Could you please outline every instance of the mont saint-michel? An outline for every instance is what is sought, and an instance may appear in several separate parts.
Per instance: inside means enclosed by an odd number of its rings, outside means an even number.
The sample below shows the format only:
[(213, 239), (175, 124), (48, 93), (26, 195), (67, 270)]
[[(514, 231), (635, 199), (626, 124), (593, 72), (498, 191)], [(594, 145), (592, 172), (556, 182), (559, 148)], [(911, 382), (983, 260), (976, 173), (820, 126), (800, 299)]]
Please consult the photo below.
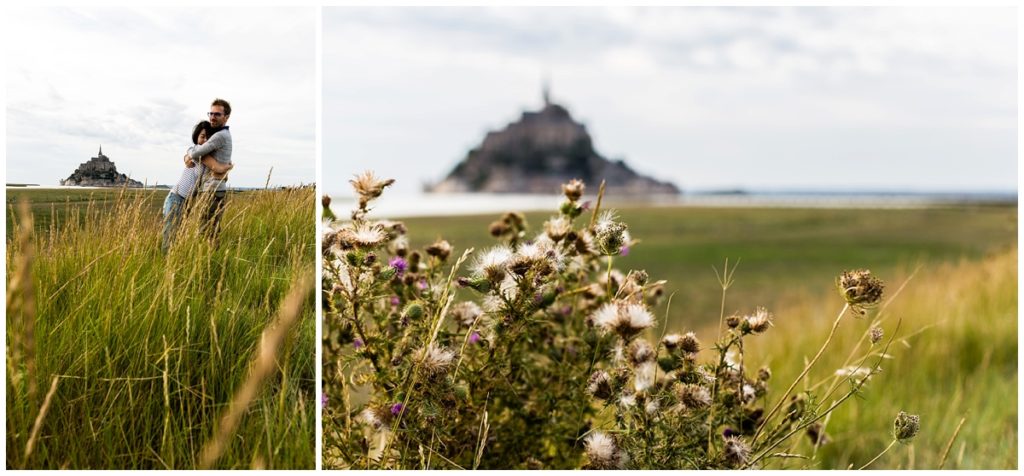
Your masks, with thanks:
[(66, 179), (61, 180), (60, 184), (64, 186), (116, 187), (126, 186), (131, 187), (144, 187), (141, 182), (131, 179), (124, 174), (118, 172), (114, 163), (104, 154), (100, 145), (98, 155), (83, 163)]
[(594, 149), (591, 137), (583, 124), (576, 122), (566, 108), (551, 101), (546, 89), (544, 95), (544, 107), (539, 111), (525, 111), (519, 120), (508, 125), (503, 130), (488, 132), (481, 144), (470, 150), (466, 156), (441, 182), (425, 187), (429, 193), (460, 193), (464, 192), (550, 194), (559, 192), (561, 185), (574, 177), (595, 185), (605, 180), (608, 195), (674, 195), (681, 192), (674, 184), (643, 176), (631, 169), (623, 160), (608, 160)]

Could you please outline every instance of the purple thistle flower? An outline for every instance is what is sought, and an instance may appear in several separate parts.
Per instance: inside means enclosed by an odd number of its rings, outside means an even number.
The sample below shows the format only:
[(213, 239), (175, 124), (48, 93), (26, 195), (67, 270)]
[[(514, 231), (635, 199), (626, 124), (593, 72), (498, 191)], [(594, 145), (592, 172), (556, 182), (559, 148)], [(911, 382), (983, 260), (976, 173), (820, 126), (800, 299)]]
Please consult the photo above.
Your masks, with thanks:
[(353, 340), (353, 347), (358, 350), (359, 349), (365, 346), (364, 342), (361, 339), (357, 338)]
[(619, 255), (622, 256), (626, 256), (629, 254), (630, 248), (627, 246), (622, 246), (620, 249)]
[(469, 337), (468, 341), (472, 344), (477, 344), (481, 339), (481, 335), (477, 332), (473, 332)]
[(400, 300), (399, 296), (395, 295), (392, 295), (390, 299), (390, 303), (392, 307), (396, 307), (400, 305)]
[(544, 301), (544, 297), (542, 293), (540, 292), (536, 292), (533, 300), (535, 305), (539, 305)]
[(420, 279), (417, 284), (420, 289), (423, 290), (427, 289), (428, 285), (427, 281), (424, 279)]
[(585, 201), (581, 204), (580, 209), (584, 211), (589, 210), (591, 206), (591, 201), (587, 200), (588, 201)]
[(572, 306), (568, 305), (565, 305), (561, 310), (562, 315), (567, 316), (571, 315), (572, 310)]
[(728, 427), (723, 430), (723, 437), (728, 438), (728, 437), (737, 436), (739, 435), (739, 433), (731, 428)]
[(392, 268), (396, 270), (397, 277), (401, 278), (408, 267), (407, 261), (401, 257), (396, 256), (391, 259), (388, 263)]
[(321, 398), (321, 403), (322, 407), (326, 408), (328, 403), (328, 397), (326, 393), (322, 393)]
[(395, 403), (390, 407), (390, 411), (393, 416), (397, 416), (401, 413), (405, 406), (401, 403)]

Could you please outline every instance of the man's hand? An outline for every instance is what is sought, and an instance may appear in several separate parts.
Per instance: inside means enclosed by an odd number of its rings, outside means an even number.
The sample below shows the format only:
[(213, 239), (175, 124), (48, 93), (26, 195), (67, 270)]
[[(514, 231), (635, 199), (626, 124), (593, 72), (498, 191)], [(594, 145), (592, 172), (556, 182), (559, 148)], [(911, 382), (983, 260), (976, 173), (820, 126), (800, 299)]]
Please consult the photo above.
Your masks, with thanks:
[(184, 161), (186, 167), (189, 168), (195, 167), (196, 163), (187, 152), (183, 157)]

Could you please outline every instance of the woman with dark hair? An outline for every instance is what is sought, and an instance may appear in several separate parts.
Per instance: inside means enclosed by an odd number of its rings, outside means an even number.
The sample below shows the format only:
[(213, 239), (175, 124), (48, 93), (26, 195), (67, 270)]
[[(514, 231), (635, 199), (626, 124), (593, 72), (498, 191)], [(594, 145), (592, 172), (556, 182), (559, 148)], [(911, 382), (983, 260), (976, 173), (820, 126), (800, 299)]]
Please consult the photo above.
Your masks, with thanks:
[[(165, 254), (168, 251), (176, 233), (187, 200), (193, 196), (197, 183), (205, 171), (209, 170), (215, 175), (222, 175), (233, 168), (232, 164), (221, 164), (214, 157), (207, 155), (197, 164), (193, 163), (184, 169), (178, 181), (166, 197), (163, 207), (164, 222), (161, 248)], [(193, 145), (188, 148), (186, 155), (190, 155), (193, 149), (205, 143), (212, 129), (210, 121), (201, 121), (194, 126), (192, 133), (192, 139)]]

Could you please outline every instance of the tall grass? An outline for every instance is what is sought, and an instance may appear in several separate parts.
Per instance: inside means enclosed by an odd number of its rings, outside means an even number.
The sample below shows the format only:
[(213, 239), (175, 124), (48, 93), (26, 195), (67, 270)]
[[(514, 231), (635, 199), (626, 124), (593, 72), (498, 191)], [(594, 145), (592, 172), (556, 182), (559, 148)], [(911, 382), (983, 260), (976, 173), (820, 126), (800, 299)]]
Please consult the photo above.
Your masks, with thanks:
[[(212, 243), (200, 230), (198, 214), (188, 215), (169, 254), (160, 253), (160, 213), (143, 194), (123, 193), (110, 205), (65, 206), (60, 219), (44, 229), (32, 229), (28, 220), (20, 219), (13, 226), (28, 238), (8, 240), (7, 280), (14, 287), (15, 263), (31, 245), (36, 251), (30, 267), (36, 306), (33, 322), (34, 366), (8, 355), (7, 390), (7, 468), (195, 468), (204, 444), (218, 433), (220, 417), (250, 375), (265, 333), (294, 282), (313, 276), (315, 244), (312, 188), (249, 192), (229, 196), (219, 239)], [(315, 323), (312, 292), (305, 292), (300, 318), (276, 355), (275, 368), (240, 421), (214, 468), (314, 468)], [(35, 388), (47, 389), (53, 377), (60, 379), (29, 456), (25, 450), (43, 401)], [(26, 336), (26, 319), (7, 319), (7, 336)], [(12, 295), (20, 291), (8, 288), (8, 314), (12, 314)]]
[[(849, 364), (848, 357), (859, 344), (862, 352), (867, 346), (865, 334), (876, 323), (891, 332), (899, 320), (901, 331), (880, 374), (872, 378), (861, 395), (864, 401), (841, 407), (831, 417), (826, 427), (832, 441), (817, 451), (821, 466), (834, 468), (859, 467), (873, 458), (891, 439), (889, 435), (895, 414), (902, 410), (921, 415), (921, 431), (911, 443), (894, 447), (869, 467), (874, 468), (939, 469), (945, 449), (953, 439), (944, 469), (1011, 469), (1017, 467), (1017, 370), (1017, 248), (1013, 248), (979, 259), (924, 267), (914, 276), (911, 269), (887, 278), (893, 292), (875, 319), (847, 320), (808, 382), (822, 390), (833, 384), (833, 371)], [(749, 355), (756, 362), (770, 362), (780, 378), (772, 380), (777, 384), (790, 381), (798, 364), (813, 355), (838, 306), (835, 302), (807, 299), (778, 310), (775, 330), (786, 339), (767, 341)], [(809, 440), (803, 440), (801, 449), (811, 454)], [(961, 419), (965, 419), (962, 429), (953, 438)], [(840, 390), (849, 387), (849, 383), (839, 383)], [(902, 292), (893, 295), (902, 284)]]

